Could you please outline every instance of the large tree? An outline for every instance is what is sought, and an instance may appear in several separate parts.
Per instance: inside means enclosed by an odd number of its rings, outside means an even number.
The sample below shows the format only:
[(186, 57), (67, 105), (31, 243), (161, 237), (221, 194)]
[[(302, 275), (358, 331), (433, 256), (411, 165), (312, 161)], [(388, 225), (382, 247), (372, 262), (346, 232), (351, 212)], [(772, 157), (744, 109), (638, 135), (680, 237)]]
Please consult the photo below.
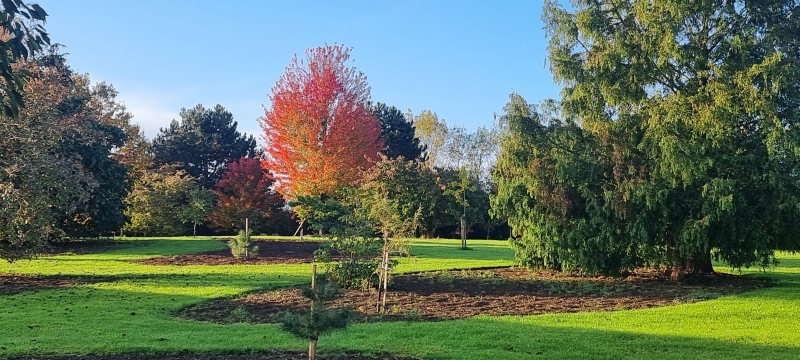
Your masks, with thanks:
[(106, 220), (111, 226), (118, 220), (121, 209), (119, 201), (125, 190), (125, 169), (110, 159), (110, 149), (121, 137), (119, 129), (102, 124), (91, 104), (91, 93), (88, 86), (89, 80), (86, 76), (72, 74), (61, 56), (51, 54), (29, 62), (15, 64), (15, 71), (24, 71), (31, 75), (24, 88), (26, 106), (21, 108), (17, 117), (0, 116), (0, 257), (10, 261), (33, 256), (42, 250), (48, 238), (58, 237), (77, 229), (83, 234), (97, 235)]
[[(660, 2), (632, 1), (576, 1), (572, 11), (547, 0), (543, 17), (550, 37), (549, 60), (554, 77), (565, 85), (562, 102), (564, 122), (547, 124), (512, 100), (510, 131), (496, 178), (501, 187), (496, 202), (499, 215), (507, 215), (520, 239), (516, 240), (517, 251), (528, 264), (571, 266), (591, 271), (612, 272), (646, 264), (673, 268), (673, 275), (712, 272), (712, 257), (736, 267), (772, 264), (775, 247), (796, 247), (798, 236), (798, 158), (800, 139), (797, 126), (800, 107), (800, 52), (796, 35), (800, 29), (798, 1), (735, 1)], [(533, 175), (527, 184), (518, 183), (523, 166), (530, 172), (552, 172)]]
[(245, 156), (254, 156), (256, 143), (254, 137), (241, 134), (237, 130), (237, 123), (233, 119), (233, 115), (222, 106), (217, 104), (213, 109), (207, 109), (200, 104), (189, 109), (183, 108), (180, 113), (181, 121), (173, 120), (168, 128), (162, 128), (153, 141), (154, 163), (156, 167), (167, 164), (171, 164), (185, 171), (199, 182), (205, 189), (210, 189), (218, 182), (229, 163)]
[(419, 161), (423, 161), (424, 146), (421, 145), (419, 139), (416, 138), (414, 125), (400, 110), (393, 106), (378, 102), (370, 107), (372, 114), (379, 119), (381, 126), (381, 138), (385, 144), (382, 153), (389, 158), (395, 159), (401, 156), (406, 160)]
[(285, 72), (272, 89), (270, 97), (271, 105), (260, 120), (267, 145), (265, 166), (274, 172), (279, 192), (291, 200), (303, 195), (332, 195), (341, 187), (354, 184), (378, 158), (378, 154), (384, 147), (380, 138), (381, 124), (368, 108), (370, 92), (365, 75), (351, 66), (349, 62), (351, 49), (340, 45), (326, 46), (306, 50), (307, 60), (300, 60), (295, 56)]

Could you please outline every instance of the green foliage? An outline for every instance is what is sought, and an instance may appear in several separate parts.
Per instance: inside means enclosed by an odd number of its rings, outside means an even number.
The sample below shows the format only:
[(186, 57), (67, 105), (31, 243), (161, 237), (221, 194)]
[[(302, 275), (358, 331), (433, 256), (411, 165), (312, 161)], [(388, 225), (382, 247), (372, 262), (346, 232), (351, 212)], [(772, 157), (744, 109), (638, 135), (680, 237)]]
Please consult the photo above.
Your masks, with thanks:
[(124, 221), (122, 200), (128, 189), (126, 168), (110, 157), (114, 149), (124, 141), (125, 135), (118, 126), (106, 122), (100, 97), (91, 90), (88, 76), (74, 74), (57, 47), (53, 47), (45, 54), (36, 57), (36, 61), (15, 63), (15, 67), (25, 71), (38, 79), (26, 85), (25, 100), (29, 106), (21, 109), (16, 118), (0, 117), (0, 170), (0, 257), (10, 261), (33, 256), (39, 252), (47, 239), (58, 239), (66, 236), (96, 236), (110, 233), (119, 228)]
[(257, 256), (259, 250), (258, 246), (253, 244), (251, 236), (251, 231), (247, 233), (243, 230), (238, 233), (237, 237), (230, 240), (227, 244), (231, 251), (233, 257), (237, 259), (248, 259), (252, 256)]
[[(374, 275), (381, 262), (377, 258), (381, 253), (383, 246), (383, 240), (375, 235), (375, 227), (366, 217), (362, 208), (354, 208), (359, 204), (348, 205), (332, 199), (328, 199), (323, 202), (318, 197), (300, 196), (297, 202), (291, 202), (292, 206), (300, 206), (308, 217), (313, 229), (325, 228), (329, 231), (327, 248), (322, 249), (315, 254), (315, 261), (327, 263), (325, 269), (330, 279), (347, 288), (366, 288), (376, 283), (377, 279)], [(332, 249), (344, 258), (338, 262), (332, 262), (331, 257)]]
[(163, 128), (153, 141), (154, 165), (158, 166), (170, 164), (184, 170), (198, 181), (203, 188), (210, 189), (220, 180), (229, 163), (244, 157), (254, 157), (256, 142), (253, 136), (248, 136), (241, 134), (237, 131), (237, 122), (233, 121), (233, 115), (220, 105), (208, 110), (199, 104), (193, 108), (189, 109), (183, 108), (180, 113), (181, 121), (173, 120), (168, 128)]
[(396, 159), (402, 156), (404, 159), (412, 161), (424, 161), (423, 155), (425, 148), (415, 136), (415, 128), (411, 120), (406, 118), (400, 110), (393, 106), (378, 102), (370, 107), (371, 113), (378, 118), (381, 124), (381, 138), (385, 144), (382, 152), (387, 158)]
[(794, 34), (800, 29), (796, 1), (772, 1), (767, 7), (744, 1), (678, 2), (654, 2), (644, 0), (609, 3), (579, 1), (571, 11), (547, 0), (543, 16), (550, 39), (549, 60), (553, 74), (565, 87), (557, 121), (536, 113), (514, 95), (506, 113), (509, 129), (503, 142), (503, 154), (494, 177), (498, 185), (495, 214), (508, 217), (517, 236), (513, 241), (521, 262), (531, 265), (574, 268), (589, 272), (620, 272), (643, 264), (673, 269), (673, 275), (713, 271), (712, 257), (736, 267), (773, 265), (775, 248), (797, 248), (800, 231), (798, 223), (800, 192), (800, 139), (799, 114), (800, 55)]
[(149, 171), (136, 181), (131, 192), (125, 201), (127, 205), (126, 214), (130, 219), (122, 230), (136, 234), (165, 235), (183, 234), (189, 225), (194, 226), (210, 213), (213, 196), (209, 191), (199, 187), (195, 180), (184, 171), (166, 167), (158, 170)]
[(437, 114), (429, 110), (422, 110), (419, 115), (414, 115), (409, 108), (406, 118), (412, 121), (415, 131), (415, 137), (419, 140), (421, 145), (425, 150), (424, 155), (426, 159), (426, 163), (430, 169), (433, 169), (441, 155), (444, 146), (447, 140), (448, 134), (448, 127), (445, 119), (440, 120)]
[(4, 116), (17, 119), (21, 107), (25, 107), (24, 96), (25, 77), (30, 73), (12, 66), (19, 61), (31, 59), (46, 46), (50, 45), (50, 39), (43, 26), (48, 15), (42, 7), (34, 3), (26, 3), (21, 0), (4, 0), (0, 9), (0, 29), (4, 33), (3, 38), (0, 42), (0, 77), (2, 81), (0, 96)]
[(323, 335), (339, 329), (347, 328), (352, 312), (351, 308), (328, 308), (324, 302), (334, 299), (342, 294), (341, 288), (334, 282), (325, 281), (323, 276), (313, 287), (306, 286), (301, 288), (301, 294), (312, 302), (309, 311), (300, 313), (283, 312), (278, 318), (282, 330), (302, 339), (306, 339), (310, 341), (309, 354), (309, 359), (314, 359), (316, 351), (316, 341)]

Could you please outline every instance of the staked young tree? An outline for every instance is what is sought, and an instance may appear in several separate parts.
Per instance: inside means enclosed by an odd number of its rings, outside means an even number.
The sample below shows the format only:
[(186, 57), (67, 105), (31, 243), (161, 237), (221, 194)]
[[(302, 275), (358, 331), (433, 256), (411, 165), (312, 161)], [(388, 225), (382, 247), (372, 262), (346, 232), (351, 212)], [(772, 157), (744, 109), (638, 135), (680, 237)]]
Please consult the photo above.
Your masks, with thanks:
[(388, 158), (396, 159), (401, 156), (406, 160), (417, 161), (424, 161), (424, 154), (425, 149), (415, 135), (415, 128), (413, 124), (400, 110), (393, 106), (378, 102), (370, 106), (370, 110), (374, 116), (378, 118), (381, 124), (381, 138), (384, 143), (384, 147), (381, 152)]
[(233, 121), (233, 115), (220, 105), (216, 105), (213, 109), (207, 109), (199, 104), (193, 108), (188, 109), (183, 108), (180, 113), (181, 121), (173, 120), (168, 128), (161, 128), (159, 133), (153, 141), (152, 147), (154, 155), (154, 166), (171, 165), (186, 172), (198, 181), (200, 185), (207, 189), (211, 189), (220, 179), (229, 163), (246, 156), (251, 157), (255, 155), (256, 140), (252, 135), (240, 134), (237, 130), (237, 122)]
[(273, 171), (277, 184), (277, 188), (286, 198), (294, 200), (299, 196), (331, 196), (341, 187), (354, 185), (362, 176), (362, 172), (378, 160), (378, 154), (383, 148), (383, 142), (380, 138), (381, 124), (367, 107), (370, 94), (365, 75), (349, 65), (351, 49), (340, 45), (326, 46), (306, 50), (306, 60), (301, 60), (295, 55), (284, 74), (273, 87), (270, 96), (271, 106), (260, 119), (267, 145), (265, 167)]

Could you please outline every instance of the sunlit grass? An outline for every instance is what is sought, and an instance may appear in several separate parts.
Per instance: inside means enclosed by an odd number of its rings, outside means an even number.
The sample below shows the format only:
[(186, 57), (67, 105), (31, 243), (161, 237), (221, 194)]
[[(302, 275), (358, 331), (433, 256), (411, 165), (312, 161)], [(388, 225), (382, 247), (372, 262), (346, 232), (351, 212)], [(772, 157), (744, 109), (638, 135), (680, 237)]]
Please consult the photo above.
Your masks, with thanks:
[[(0, 273), (51, 275), (113, 276), (116, 280), (57, 289), (24, 292), (0, 297), (0, 357), (10, 354), (51, 353), (177, 352), (185, 349), (194, 352), (237, 352), (261, 349), (288, 348), (303, 349), (304, 343), (280, 332), (275, 325), (224, 325), (173, 319), (170, 314), (186, 306), (218, 297), (230, 297), (247, 292), (308, 282), (311, 265), (154, 266), (131, 263), (135, 259), (221, 249), (226, 246), (214, 238), (168, 238), (128, 239), (130, 243), (95, 254), (52, 256), (0, 266)], [(439, 359), (517, 359), (522, 358), (585, 359), (751, 359), (800, 359), (800, 255), (780, 254), (781, 266), (764, 274), (779, 281), (780, 286), (698, 303), (642, 310), (530, 316), (486, 317), (429, 323), (378, 323), (353, 325), (346, 331), (321, 339), (321, 349), (382, 350)], [(402, 259), (396, 270), (401, 272), (510, 265), (513, 254), (506, 242), (470, 240), (471, 251), (461, 251), (458, 240), (415, 240), (412, 247), (413, 259)]]

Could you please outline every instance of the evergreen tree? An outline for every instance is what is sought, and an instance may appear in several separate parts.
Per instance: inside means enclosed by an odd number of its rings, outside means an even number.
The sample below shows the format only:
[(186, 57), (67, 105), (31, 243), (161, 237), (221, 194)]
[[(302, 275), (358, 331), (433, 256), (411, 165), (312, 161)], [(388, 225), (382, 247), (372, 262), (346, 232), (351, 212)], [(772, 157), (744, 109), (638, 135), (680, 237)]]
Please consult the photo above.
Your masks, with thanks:
[(507, 112), (509, 126), (495, 178), (499, 193), (493, 201), (496, 215), (508, 217), (517, 237), (514, 241), (519, 260), (528, 264), (569, 267), (591, 272), (616, 272), (647, 264), (670, 268), (674, 277), (712, 272), (712, 257), (736, 267), (773, 264), (775, 248), (796, 248), (800, 233), (798, 218), (800, 154), (800, 59), (796, 35), (800, 29), (798, 1), (749, 1), (655, 2), (644, 0), (612, 2), (576, 1), (570, 11), (549, 0), (545, 5), (544, 18), (550, 39), (549, 60), (554, 77), (564, 84), (561, 121), (550, 121), (513, 96)]
[(252, 135), (240, 134), (237, 130), (237, 122), (233, 121), (233, 115), (219, 104), (212, 109), (207, 109), (199, 104), (192, 109), (180, 109), (181, 122), (173, 120), (168, 128), (161, 128), (159, 133), (153, 141), (154, 163), (156, 167), (167, 164), (171, 164), (185, 171), (199, 182), (205, 189), (211, 189), (220, 179), (229, 163), (243, 157), (251, 157), (255, 155), (256, 140)]
[(419, 161), (424, 161), (424, 148), (415, 136), (415, 129), (413, 124), (400, 110), (393, 106), (378, 102), (370, 107), (372, 114), (377, 117), (381, 124), (381, 138), (385, 144), (382, 153), (389, 158), (395, 159), (401, 156), (406, 160)]

